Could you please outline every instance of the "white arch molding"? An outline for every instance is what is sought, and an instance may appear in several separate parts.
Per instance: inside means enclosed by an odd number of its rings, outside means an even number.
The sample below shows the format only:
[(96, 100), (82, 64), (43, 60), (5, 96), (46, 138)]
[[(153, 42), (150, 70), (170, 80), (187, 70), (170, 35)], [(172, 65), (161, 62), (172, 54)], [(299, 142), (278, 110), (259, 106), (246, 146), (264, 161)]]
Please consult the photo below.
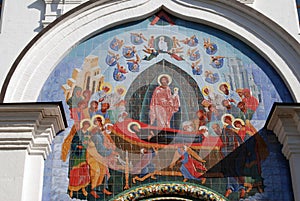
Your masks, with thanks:
[(183, 19), (208, 25), (224, 31), (238, 38), (250, 46), (267, 60), (272, 65), (282, 78), (289, 89), (295, 101), (300, 101), (300, 78), (300, 70), (296, 70), (300, 63), (300, 46), (297, 41), (284, 30), (274, 22), (251, 8), (235, 0), (137, 0), (115, 0), (113, 1), (104, 0), (100, 1), (89, 1), (70, 11), (56, 20), (34, 38), (18, 57), (11, 69), (10, 73), (7, 78), (1, 92), (3, 102), (29, 102), (36, 101), (43, 85), (60, 60), (65, 56), (72, 47), (91, 36), (114, 26), (144, 18), (153, 14), (163, 7), (165, 9), (172, 14)]

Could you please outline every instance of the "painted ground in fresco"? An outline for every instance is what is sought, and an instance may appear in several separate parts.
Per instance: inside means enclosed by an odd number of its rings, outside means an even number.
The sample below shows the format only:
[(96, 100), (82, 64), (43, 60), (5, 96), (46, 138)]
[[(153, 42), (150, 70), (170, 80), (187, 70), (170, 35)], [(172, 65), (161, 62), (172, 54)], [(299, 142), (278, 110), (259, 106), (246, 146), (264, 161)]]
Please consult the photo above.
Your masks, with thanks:
[[(110, 200), (122, 195), (123, 191), (153, 183), (166, 182), (172, 187), (172, 183), (201, 185), (233, 200), (256, 196), (268, 201), (265, 182), (269, 176), (262, 176), (263, 169), (262, 165), (272, 154), (265, 139), (266, 132), (263, 128), (267, 117), (274, 102), (291, 102), (292, 98), (282, 81), (269, 64), (249, 47), (234, 37), (214, 28), (181, 20), (162, 11), (144, 20), (119, 26), (99, 34), (73, 47), (58, 64), (44, 85), (38, 101), (63, 101), (68, 119), (69, 129), (57, 136), (52, 146), (53, 152), (46, 161), (45, 170), (43, 200)], [(146, 197), (145, 191), (133, 192), (135, 196)]]

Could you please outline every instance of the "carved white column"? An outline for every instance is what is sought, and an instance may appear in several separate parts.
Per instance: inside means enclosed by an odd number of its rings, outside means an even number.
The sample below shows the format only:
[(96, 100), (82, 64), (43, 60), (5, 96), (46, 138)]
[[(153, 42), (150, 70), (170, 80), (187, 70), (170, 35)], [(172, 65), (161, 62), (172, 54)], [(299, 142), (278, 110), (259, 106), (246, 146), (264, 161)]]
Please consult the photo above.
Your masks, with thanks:
[(1, 162), (0, 169), (0, 190), (1, 200), (20, 201), (40, 201), (42, 198), (42, 191), (44, 167), (44, 161), (51, 150), (51, 143), (56, 134), (66, 128), (66, 123), (61, 103), (9, 103), (7, 104), (0, 104), (0, 158)]
[(299, 175), (300, 165), (300, 104), (285, 104), (275, 103), (266, 125), (268, 129), (273, 131), (277, 135), (278, 139), (283, 146), (282, 151), (285, 156), (289, 161), (292, 182), (295, 201), (300, 201), (300, 179)]

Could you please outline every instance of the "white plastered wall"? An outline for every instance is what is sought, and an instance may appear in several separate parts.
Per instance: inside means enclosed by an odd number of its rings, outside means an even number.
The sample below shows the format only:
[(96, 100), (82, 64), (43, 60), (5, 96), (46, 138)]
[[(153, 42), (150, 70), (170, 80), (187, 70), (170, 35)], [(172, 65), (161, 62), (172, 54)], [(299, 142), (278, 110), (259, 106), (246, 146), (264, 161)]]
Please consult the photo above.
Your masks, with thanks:
[(274, 21), (282, 26), (286, 31), (292, 35), (295, 35), (299, 40), (299, 22), (298, 18), (296, 0), (292, 0), (288, 1), (286, 0), (266, 1), (256, 0), (251, 6), (258, 11), (262, 13)]
[(44, 33), (33, 43), (31, 48), (20, 57), (20, 61), (14, 67), (16, 68), (9, 82), (5, 95), (4, 102), (27, 102), (36, 101), (42, 87), (48, 77), (57, 64), (74, 45), (94, 34), (116, 25), (142, 18), (154, 13), (162, 7), (163, 7), (174, 15), (189, 20), (213, 26), (229, 33), (240, 39), (252, 47), (272, 64), (282, 77), (292, 93), (296, 102), (300, 100), (300, 84), (298, 78), (300, 74), (296, 67), (300, 66), (300, 52), (299, 43), (283, 29), (273, 22), (250, 7), (233, 0), (224, 1), (220, 0), (211, 1), (205, 0), (200, 1), (160, 0), (133, 0), (123, 1), (104, 1), (88, 2), (83, 6), (69, 13), (66, 17), (62, 18)]

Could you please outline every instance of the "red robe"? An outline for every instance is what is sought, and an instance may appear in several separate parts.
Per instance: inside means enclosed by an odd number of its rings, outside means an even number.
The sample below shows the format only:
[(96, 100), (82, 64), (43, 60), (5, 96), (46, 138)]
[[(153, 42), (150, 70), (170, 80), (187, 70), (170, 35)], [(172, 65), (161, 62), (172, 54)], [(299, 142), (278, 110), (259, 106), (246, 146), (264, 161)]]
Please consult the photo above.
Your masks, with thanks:
[(178, 111), (179, 109), (180, 104), (179, 97), (178, 95), (172, 95), (171, 90), (168, 86), (166, 87), (158, 86), (154, 91), (152, 97), (150, 105), (150, 123), (153, 124), (156, 120), (158, 128), (159, 127), (166, 128), (170, 128), (170, 121), (174, 113)]
[(247, 108), (253, 110), (255, 112), (259, 104), (258, 99), (253, 96), (251, 96), (247, 98), (246, 97), (241, 100), (245, 103), (245, 104)]

